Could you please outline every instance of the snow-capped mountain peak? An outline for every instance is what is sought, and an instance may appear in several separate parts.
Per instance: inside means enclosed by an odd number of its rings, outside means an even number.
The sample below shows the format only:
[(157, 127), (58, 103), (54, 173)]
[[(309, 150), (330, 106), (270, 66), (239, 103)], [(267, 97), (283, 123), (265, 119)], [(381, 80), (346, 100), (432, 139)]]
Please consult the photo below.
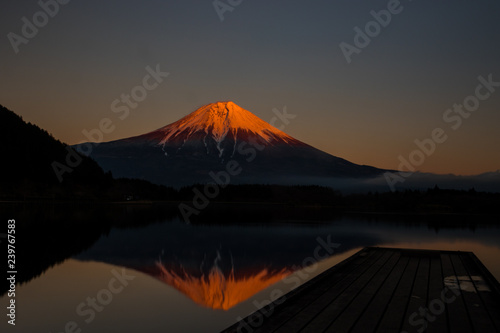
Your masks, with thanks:
[(181, 137), (186, 140), (196, 133), (204, 133), (208, 135), (218, 143), (224, 140), (230, 133), (232, 137), (236, 137), (238, 132), (256, 135), (262, 139), (269, 143), (274, 141), (295, 142), (297, 141), (285, 133), (267, 123), (250, 112), (240, 107), (231, 101), (225, 101), (208, 104), (198, 109), (190, 114), (175, 122), (148, 134), (161, 139), (159, 143), (163, 145), (173, 140), (177, 140)]

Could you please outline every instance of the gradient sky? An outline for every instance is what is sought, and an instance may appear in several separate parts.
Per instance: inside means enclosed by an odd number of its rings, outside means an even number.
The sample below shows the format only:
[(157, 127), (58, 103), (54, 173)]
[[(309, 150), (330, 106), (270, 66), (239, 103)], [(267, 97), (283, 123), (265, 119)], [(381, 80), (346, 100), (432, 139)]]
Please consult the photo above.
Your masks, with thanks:
[[(117, 129), (103, 137), (108, 141), (145, 133), (175, 121), (205, 104), (221, 100), (231, 100), (268, 122), (273, 118), (273, 107), (298, 116), (283, 129), (289, 134), (324, 151), (360, 164), (397, 169), (399, 155), (406, 157), (416, 148), (413, 140), (429, 138), (433, 129), (441, 127), (449, 137), (418, 169), (425, 172), (467, 174), (476, 174), (500, 169), (500, 87), (456, 130), (442, 120), (444, 111), (474, 93), (480, 75), (500, 81), (500, 4), (499, 0), (455, 1), (401, 0), (402, 10), (348, 64), (339, 46), (341, 42), (353, 44), (355, 26), (364, 29), (365, 23), (374, 20), (369, 11), (386, 9), (389, 1), (284, 0), (280, 1), (244, 0), (230, 12), (225, 12), (222, 23), (211, 0), (81, 1), (73, 0), (59, 8), (59, 12), (27, 43), (19, 45), (19, 53), (15, 53), (7, 36), (11, 32), (21, 35), (22, 17), (32, 18), (41, 9), (37, 1), (3, 0), (0, 5), (0, 103), (69, 144), (86, 141), (81, 130), (96, 128), (102, 118), (110, 118)], [(147, 66), (156, 67), (171, 74), (123, 121), (111, 109), (112, 102), (142, 82)]]

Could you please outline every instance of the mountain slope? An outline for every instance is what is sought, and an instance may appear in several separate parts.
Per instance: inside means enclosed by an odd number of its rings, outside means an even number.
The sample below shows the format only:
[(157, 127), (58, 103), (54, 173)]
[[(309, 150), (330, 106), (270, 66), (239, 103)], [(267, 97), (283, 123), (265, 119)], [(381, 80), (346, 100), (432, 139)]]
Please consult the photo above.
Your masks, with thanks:
[(68, 153), (67, 146), (54, 138), (46, 131), (33, 124), (25, 122), (20, 116), (0, 105), (0, 139), (4, 144), (0, 145), (0, 155), (7, 159), (2, 164), (3, 172), (0, 176), (0, 197), (16, 198), (21, 197), (59, 196), (67, 198), (78, 194), (89, 195), (94, 192), (98, 193), (100, 187), (109, 177), (105, 175), (102, 169), (91, 159), (81, 155), (81, 164), (71, 172), (64, 175), (64, 181), (60, 183), (52, 167), (54, 160), (64, 163)]
[[(309, 182), (314, 183), (313, 179), (337, 177), (346, 178), (370, 177), (380, 175), (384, 170), (366, 166), (361, 166), (323, 152), (294, 138), (265, 122), (248, 111), (231, 102), (217, 102), (202, 107), (178, 121), (143, 135), (105, 143), (95, 144), (91, 155), (105, 170), (111, 170), (115, 176), (145, 179), (160, 184), (178, 186), (219, 181), (223, 178), (220, 172), (227, 172), (229, 166), (234, 167), (235, 171), (230, 180), (231, 183), (284, 183), (289, 184)], [(77, 144), (76, 148), (84, 148)]]

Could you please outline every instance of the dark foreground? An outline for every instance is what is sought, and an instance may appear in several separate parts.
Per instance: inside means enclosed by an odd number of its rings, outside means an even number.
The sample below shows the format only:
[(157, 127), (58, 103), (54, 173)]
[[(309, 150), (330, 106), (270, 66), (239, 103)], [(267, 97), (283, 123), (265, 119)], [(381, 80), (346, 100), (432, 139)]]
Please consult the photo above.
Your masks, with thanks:
[(224, 333), (235, 332), (407, 332), (500, 332), (500, 285), (472, 252), (433, 251), (381, 248), (366, 248), (300, 287), (223, 331)]

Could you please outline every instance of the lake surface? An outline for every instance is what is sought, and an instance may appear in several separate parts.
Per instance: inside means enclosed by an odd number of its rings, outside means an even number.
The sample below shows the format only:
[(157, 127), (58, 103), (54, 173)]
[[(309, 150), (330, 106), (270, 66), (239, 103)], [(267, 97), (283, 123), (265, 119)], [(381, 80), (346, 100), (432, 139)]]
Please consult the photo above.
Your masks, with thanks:
[[(16, 218), (19, 280), (16, 290), (16, 332), (160, 332), (217, 332), (367, 246), (473, 251), (496, 278), (500, 281), (500, 225), (485, 217), (443, 216), (424, 217), (362, 214), (332, 215), (313, 211), (293, 217), (287, 207), (274, 207), (268, 218), (250, 221), (246, 210), (230, 210), (214, 210), (209, 220), (201, 220), (196, 224), (185, 224), (169, 207), (107, 207), (2, 205), (2, 218)], [(5, 310), (9, 299), (5, 293), (0, 298), (0, 307)], [(4, 319), (0, 325), (2, 333), (11, 328)], [(218, 214), (225, 215), (215, 224), (211, 223)]]

